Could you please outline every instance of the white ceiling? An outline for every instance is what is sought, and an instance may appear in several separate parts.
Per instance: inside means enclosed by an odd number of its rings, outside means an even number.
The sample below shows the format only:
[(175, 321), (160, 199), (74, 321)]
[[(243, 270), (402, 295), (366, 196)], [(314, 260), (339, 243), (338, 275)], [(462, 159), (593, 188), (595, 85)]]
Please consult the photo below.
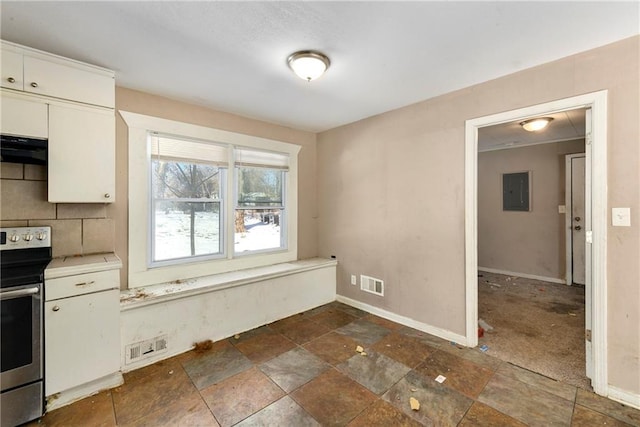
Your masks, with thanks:
[(531, 132), (524, 130), (521, 126), (518, 121), (491, 126), (480, 128), (478, 131), (478, 151), (487, 151), (533, 145), (544, 143), (566, 141), (584, 138), (586, 133), (585, 120), (586, 118), (585, 109), (576, 109), (567, 111), (543, 115), (553, 119), (546, 128), (539, 131)]
[[(119, 85), (303, 130), (320, 131), (335, 127), (631, 36), (640, 32), (640, 2), (382, 2), (179, 2), (101, 2), (89, 1), (55, 2), (1, 1), (1, 38), (14, 42), (113, 69)], [(319, 49), (331, 58), (332, 64), (326, 75), (310, 84), (295, 77), (286, 66), (286, 58), (296, 50)]]

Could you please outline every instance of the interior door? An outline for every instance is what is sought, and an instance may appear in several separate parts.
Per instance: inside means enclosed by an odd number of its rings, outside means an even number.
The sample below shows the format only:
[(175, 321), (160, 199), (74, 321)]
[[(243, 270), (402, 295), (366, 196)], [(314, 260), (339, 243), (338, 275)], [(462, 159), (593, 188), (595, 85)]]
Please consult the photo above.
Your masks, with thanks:
[(584, 156), (571, 156), (571, 239), (572, 277), (575, 284), (585, 285), (585, 245), (586, 241), (585, 236), (585, 157)]

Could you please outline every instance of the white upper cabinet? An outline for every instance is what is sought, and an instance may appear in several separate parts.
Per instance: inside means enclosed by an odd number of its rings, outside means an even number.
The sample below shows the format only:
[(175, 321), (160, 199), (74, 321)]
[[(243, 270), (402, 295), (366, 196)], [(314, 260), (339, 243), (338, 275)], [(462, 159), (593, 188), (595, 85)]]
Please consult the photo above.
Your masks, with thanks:
[(47, 104), (31, 100), (27, 97), (3, 93), (0, 99), (0, 104), (1, 118), (0, 127), (2, 134), (7, 134), (17, 136), (24, 136), (34, 138), (47, 139), (48, 135), (48, 123)]
[(11, 89), (23, 90), (23, 61), (22, 50), (3, 43), (0, 53), (1, 69), (1, 79), (0, 86)]
[(109, 73), (99, 69), (93, 69), (86, 66), (81, 66), (75, 62), (67, 61), (63, 62), (55, 58), (36, 56), (25, 54), (24, 59), (24, 91), (84, 103), (113, 108), (115, 96), (113, 73)]
[(56, 203), (111, 203), (115, 201), (115, 118), (113, 112), (79, 105), (49, 104), (48, 201)]
[(115, 84), (114, 73), (109, 70), (33, 49), (2, 41), (1, 57), (2, 65), (2, 87), (66, 100), (111, 108), (115, 107)]

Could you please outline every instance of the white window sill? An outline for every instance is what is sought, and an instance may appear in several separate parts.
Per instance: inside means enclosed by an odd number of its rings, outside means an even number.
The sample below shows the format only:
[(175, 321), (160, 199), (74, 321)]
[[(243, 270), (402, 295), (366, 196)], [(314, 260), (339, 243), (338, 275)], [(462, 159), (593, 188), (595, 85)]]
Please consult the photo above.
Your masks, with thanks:
[(337, 261), (332, 259), (315, 258), (277, 264), (261, 267), (247, 269), (196, 278), (164, 283), (127, 290), (120, 293), (120, 306), (122, 312), (148, 305), (162, 303), (173, 300), (249, 284), (308, 271), (337, 265)]

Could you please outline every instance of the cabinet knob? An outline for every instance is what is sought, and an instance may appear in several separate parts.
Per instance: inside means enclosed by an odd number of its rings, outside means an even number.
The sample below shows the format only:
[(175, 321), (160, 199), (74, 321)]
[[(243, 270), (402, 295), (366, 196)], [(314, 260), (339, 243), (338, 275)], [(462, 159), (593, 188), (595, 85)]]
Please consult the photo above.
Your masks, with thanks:
[(15, 83), (15, 78), (11, 77), (8, 77), (7, 80), (10, 83)]
[(112, 196), (108, 193), (105, 193), (104, 196), (104, 198), (108, 199)]
[(60, 307), (56, 305), (57, 306), (52, 307), (52, 309), (55, 313), (56, 312), (60, 310)]
[(36, 88), (38, 87), (38, 84), (35, 82), (31, 82), (30, 85), (31, 87)]

